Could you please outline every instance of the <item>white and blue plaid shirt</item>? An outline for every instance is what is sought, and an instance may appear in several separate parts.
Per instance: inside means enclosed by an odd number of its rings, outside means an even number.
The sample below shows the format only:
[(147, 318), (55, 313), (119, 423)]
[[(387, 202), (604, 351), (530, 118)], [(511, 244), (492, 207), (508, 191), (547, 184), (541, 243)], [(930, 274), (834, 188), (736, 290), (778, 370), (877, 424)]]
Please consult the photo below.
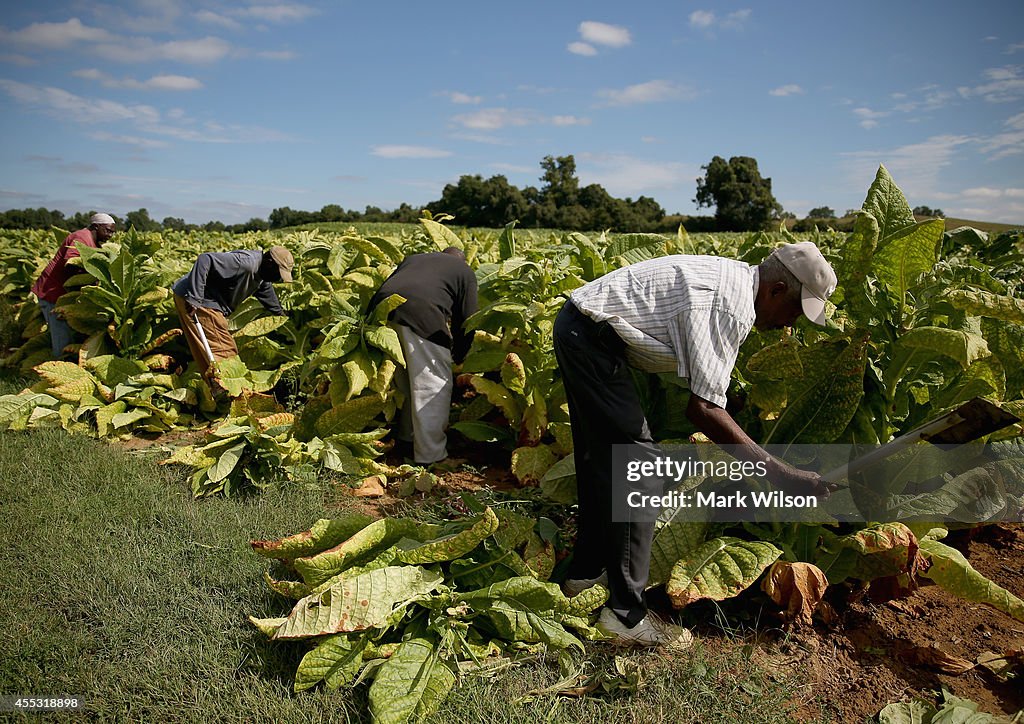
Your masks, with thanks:
[(673, 255), (637, 263), (618, 269), (575, 290), (570, 297), (579, 310), (596, 321), (608, 321), (626, 345), (626, 357), (631, 365), (649, 372), (674, 372), (688, 381), (691, 392), (721, 407), (726, 407), (726, 394), (739, 349), (749, 333), (755, 320), (754, 295), (757, 285), (757, 268), (740, 261), (711, 256)]

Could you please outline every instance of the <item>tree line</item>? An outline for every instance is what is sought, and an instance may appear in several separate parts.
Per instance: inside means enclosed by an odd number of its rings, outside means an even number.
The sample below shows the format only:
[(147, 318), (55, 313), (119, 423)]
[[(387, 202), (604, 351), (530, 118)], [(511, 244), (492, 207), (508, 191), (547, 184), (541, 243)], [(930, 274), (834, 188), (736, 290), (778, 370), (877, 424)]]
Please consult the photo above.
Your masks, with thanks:
[[(638, 199), (612, 197), (599, 183), (580, 187), (573, 155), (546, 157), (540, 162), (542, 186), (521, 189), (509, 183), (505, 176), (462, 175), (456, 184), (446, 184), (439, 199), (422, 206), (433, 214), (450, 213), (458, 226), (500, 228), (515, 219), (521, 227), (587, 231), (672, 232), (682, 223), (688, 231), (751, 231), (771, 228), (796, 215), (784, 211), (772, 193), (770, 178), (762, 177), (755, 159), (737, 155), (727, 160), (717, 155), (703, 168), (705, 175), (697, 180), (696, 204), (700, 207), (715, 207), (714, 216), (668, 215), (654, 199), (642, 195)], [(187, 223), (181, 218), (152, 219), (145, 207), (128, 213), (122, 218), (115, 217), (121, 227), (143, 231), (194, 230), (241, 232), (286, 228), (305, 224), (371, 222), (415, 223), (422, 210), (404, 203), (390, 212), (368, 205), (363, 211), (347, 210), (337, 204), (327, 204), (318, 211), (297, 210), (286, 207), (274, 208), (267, 219), (253, 218), (242, 224), (227, 225), (217, 220), (200, 225)], [(84, 228), (93, 212), (81, 212), (67, 218), (59, 211), (40, 208), (0, 211), (0, 228)], [(833, 209), (819, 206), (794, 225), (795, 230), (827, 225), (836, 220)], [(919, 207), (913, 211), (926, 216), (943, 216), (942, 210)]]

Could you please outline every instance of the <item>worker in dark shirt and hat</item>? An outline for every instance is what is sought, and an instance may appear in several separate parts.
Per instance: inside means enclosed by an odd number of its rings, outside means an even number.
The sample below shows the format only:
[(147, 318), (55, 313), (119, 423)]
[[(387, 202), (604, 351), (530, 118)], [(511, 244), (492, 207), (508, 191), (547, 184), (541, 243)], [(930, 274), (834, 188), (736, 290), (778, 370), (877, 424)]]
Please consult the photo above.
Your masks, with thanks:
[(237, 355), (238, 351), (235, 341), (228, 328), (228, 318), (241, 303), (250, 296), (255, 296), (269, 313), (276, 315), (285, 315), (272, 284), (276, 282), (291, 282), (294, 260), (290, 251), (282, 246), (274, 246), (267, 250), (238, 250), (226, 252), (207, 252), (199, 255), (190, 273), (177, 281), (173, 288), (175, 304), (189, 348), (203, 376), (209, 378), (213, 373), (212, 362)]
[(477, 280), (461, 249), (450, 247), (441, 252), (418, 254), (407, 257), (383, 284), (371, 300), (370, 310), (395, 293), (407, 300), (389, 315), (401, 341), (406, 364), (406, 370), (396, 375), (396, 384), (406, 399), (402, 408), (396, 439), (413, 443), (413, 459), (418, 464), (427, 465), (444, 460), (447, 456), (446, 429), (449, 417), (453, 384), (452, 363), (461, 364), (471, 344), (472, 335), (463, 329), (464, 321), (477, 310)]

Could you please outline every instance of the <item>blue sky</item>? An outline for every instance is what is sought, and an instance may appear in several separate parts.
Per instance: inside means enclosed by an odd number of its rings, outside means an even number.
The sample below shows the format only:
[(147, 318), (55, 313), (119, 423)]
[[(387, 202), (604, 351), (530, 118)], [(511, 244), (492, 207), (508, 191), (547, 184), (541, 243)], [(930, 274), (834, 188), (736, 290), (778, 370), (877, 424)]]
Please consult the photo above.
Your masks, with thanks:
[(44, 1), (6, 4), (0, 36), (0, 209), (46, 206), (70, 213), (95, 209), (120, 215), (144, 206), (157, 221), (171, 215), (195, 223), (266, 218), (273, 207), (315, 210), (333, 202), (349, 209), (426, 204), (463, 174), (504, 175), (517, 187), (539, 186), (543, 157), (574, 154), (580, 184), (599, 183), (617, 197), (651, 196), (669, 212), (695, 213), (696, 179), (713, 156), (753, 155), (784, 208), (800, 216), (822, 204), (840, 212), (859, 206), (880, 162), (887, 166), (914, 205), (927, 205), (964, 218), (1024, 224), (1024, 2), (903, 2), (571, 2), (234, 2), (163, 0), (120, 3)]

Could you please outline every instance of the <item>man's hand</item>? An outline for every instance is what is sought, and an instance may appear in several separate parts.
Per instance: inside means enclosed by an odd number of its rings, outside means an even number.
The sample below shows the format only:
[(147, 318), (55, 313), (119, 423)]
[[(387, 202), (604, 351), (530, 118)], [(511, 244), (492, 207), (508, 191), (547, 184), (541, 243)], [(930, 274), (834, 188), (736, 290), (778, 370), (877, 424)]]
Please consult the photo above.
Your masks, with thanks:
[(770, 475), (772, 481), (787, 492), (798, 495), (812, 495), (823, 500), (828, 498), (832, 492), (838, 489), (838, 485), (826, 483), (818, 473), (802, 470), (782, 464), (776, 472)]
[(216, 362), (210, 364), (204, 376), (214, 396), (217, 397), (226, 393), (226, 388), (222, 385), (219, 369)]

